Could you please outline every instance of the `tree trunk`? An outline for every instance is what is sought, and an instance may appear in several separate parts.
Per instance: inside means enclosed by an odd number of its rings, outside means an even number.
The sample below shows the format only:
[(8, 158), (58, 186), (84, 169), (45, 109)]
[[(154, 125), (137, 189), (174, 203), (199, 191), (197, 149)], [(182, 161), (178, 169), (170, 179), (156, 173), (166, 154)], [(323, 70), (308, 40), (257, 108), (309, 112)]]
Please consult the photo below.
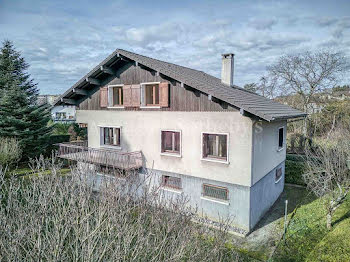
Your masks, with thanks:
[(332, 213), (330, 210), (327, 214), (326, 220), (327, 224), (327, 229), (330, 230), (332, 229)]

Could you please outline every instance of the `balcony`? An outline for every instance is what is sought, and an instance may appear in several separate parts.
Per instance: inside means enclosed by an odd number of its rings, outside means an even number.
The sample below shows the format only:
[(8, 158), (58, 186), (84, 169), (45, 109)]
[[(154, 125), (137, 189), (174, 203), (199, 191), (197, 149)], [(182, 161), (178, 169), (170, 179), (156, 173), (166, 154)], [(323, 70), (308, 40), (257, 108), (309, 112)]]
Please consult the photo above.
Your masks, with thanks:
[(127, 170), (138, 169), (142, 167), (142, 156), (141, 151), (129, 152), (122, 152), (118, 150), (101, 148), (92, 148), (87, 146), (87, 141), (72, 141), (74, 142), (63, 143), (57, 144), (58, 148), (58, 157), (69, 160), (86, 163), (98, 165), (120, 169)]

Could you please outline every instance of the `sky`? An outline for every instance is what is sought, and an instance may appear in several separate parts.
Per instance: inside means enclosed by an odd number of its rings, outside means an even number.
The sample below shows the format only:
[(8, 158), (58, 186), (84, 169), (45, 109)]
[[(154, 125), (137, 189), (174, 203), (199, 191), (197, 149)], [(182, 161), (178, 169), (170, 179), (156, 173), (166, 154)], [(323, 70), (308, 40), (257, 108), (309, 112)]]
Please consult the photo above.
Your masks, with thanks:
[(350, 1), (343, 0), (335, 1), (294, 1), (242, 1), (206, 0), (186, 1), (178, 0), (166, 1), (110, 0), (90, 1), (68, 0), (55, 1), (51, 0), (0, 0), (0, 41), (11, 40), (30, 65), (29, 72), (37, 83), (41, 94), (61, 94), (76, 82), (117, 48), (120, 48), (158, 59), (203, 71), (217, 77), (221, 75), (221, 53), (235, 53), (234, 84), (242, 86), (248, 83), (257, 82), (265, 74), (266, 66), (273, 64), (282, 55), (307, 51), (332, 50), (343, 52), (346, 57), (350, 57)]

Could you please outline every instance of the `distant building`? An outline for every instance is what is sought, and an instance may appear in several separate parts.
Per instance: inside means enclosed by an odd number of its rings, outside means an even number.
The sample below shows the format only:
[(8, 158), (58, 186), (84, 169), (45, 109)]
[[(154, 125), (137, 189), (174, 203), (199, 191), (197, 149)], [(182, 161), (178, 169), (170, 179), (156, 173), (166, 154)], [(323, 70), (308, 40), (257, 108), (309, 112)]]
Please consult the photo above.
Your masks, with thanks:
[(45, 104), (45, 103), (51, 106), (51, 113), (52, 119), (54, 122), (58, 122), (65, 123), (75, 122), (76, 118), (76, 109), (74, 105), (60, 105), (54, 106), (55, 101), (61, 96), (59, 95), (39, 95), (38, 98), (38, 104)]

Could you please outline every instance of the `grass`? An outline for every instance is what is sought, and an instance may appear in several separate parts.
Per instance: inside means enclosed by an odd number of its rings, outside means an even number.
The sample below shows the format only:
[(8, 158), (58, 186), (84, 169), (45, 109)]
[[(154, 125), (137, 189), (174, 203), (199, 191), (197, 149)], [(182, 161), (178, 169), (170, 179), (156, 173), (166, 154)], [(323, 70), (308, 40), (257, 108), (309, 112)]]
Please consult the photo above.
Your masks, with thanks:
[(332, 231), (327, 231), (325, 216), (326, 212), (323, 203), (324, 199), (315, 199), (312, 195), (308, 194), (302, 200), (301, 206), (297, 209), (294, 216), (289, 225), (286, 237), (286, 243), (282, 242), (278, 247), (273, 257), (273, 261), (281, 261), (285, 262), (292, 261), (306, 261), (310, 262), (315, 261), (350, 261), (350, 195), (346, 200), (336, 211), (333, 220), (333, 227)]
[[(7, 171), (6, 175), (8, 176), (27, 177), (38, 175), (39, 174), (28, 167), (21, 167), (19, 168), (15, 168), (17, 169)], [(69, 168), (63, 168), (59, 171), (61, 175), (65, 175), (69, 173), (70, 173), (71, 169)], [(51, 170), (46, 170), (42, 172), (40, 174), (47, 175), (51, 174)]]

